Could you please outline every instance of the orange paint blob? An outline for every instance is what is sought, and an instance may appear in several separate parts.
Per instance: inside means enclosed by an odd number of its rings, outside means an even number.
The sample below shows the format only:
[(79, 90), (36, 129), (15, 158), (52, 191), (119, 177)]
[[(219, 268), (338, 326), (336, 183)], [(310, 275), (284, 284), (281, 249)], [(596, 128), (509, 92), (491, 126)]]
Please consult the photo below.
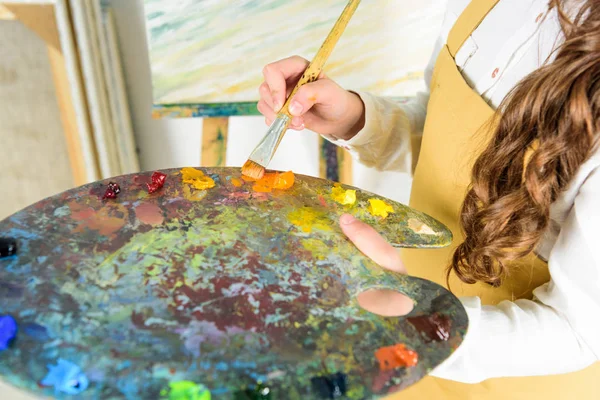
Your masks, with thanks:
[(251, 177), (244, 175), (242, 175), (242, 179), (247, 182), (255, 182), (258, 180)]
[(395, 345), (378, 349), (375, 353), (376, 358), (378, 359), (381, 371), (387, 371), (402, 367), (414, 367), (418, 362), (418, 352), (405, 348), (407, 347), (403, 344), (397, 344)]
[(275, 189), (285, 190), (290, 188), (294, 185), (295, 179), (294, 174), (290, 171), (283, 173), (266, 173), (260, 180), (256, 181), (253, 187), (253, 191), (263, 193), (268, 193)]
[(260, 185), (262, 184), (256, 183), (257, 184), (253, 185), (253, 190), (254, 192), (265, 193), (270, 193), (272, 190), (272, 186)]
[(240, 182), (240, 180), (236, 178), (232, 178), (231, 181), (232, 185), (236, 187), (241, 187), (243, 184), (241, 180)]
[(294, 174), (290, 171), (284, 173), (276, 175), (274, 182), (274, 188), (277, 189), (285, 190), (290, 188), (294, 185), (295, 179), (295, 178)]

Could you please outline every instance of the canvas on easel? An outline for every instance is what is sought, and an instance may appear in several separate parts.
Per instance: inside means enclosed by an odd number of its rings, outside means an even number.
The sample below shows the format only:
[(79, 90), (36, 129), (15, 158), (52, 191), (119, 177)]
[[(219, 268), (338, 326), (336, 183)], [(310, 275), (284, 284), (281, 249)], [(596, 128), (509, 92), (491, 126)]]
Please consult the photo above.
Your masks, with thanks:
[[(262, 81), (262, 69), (266, 64), (296, 54), (311, 60), (347, 2), (346, 0), (294, 0), (286, 1), (224, 0), (220, 1), (194, 0), (169, 1), (161, 0), (144, 0), (153, 87), (154, 118), (199, 117), (222, 117), (256, 115), (257, 89)], [(347, 89), (367, 91), (377, 95), (401, 99), (412, 96), (424, 87), (423, 70), (431, 54), (431, 48), (422, 44), (437, 36), (445, 5), (445, 0), (406, 0), (402, 1), (363, 1), (337, 46), (325, 68), (326, 74)], [(349, 156), (326, 141), (320, 141), (321, 175), (335, 181), (349, 171)]]

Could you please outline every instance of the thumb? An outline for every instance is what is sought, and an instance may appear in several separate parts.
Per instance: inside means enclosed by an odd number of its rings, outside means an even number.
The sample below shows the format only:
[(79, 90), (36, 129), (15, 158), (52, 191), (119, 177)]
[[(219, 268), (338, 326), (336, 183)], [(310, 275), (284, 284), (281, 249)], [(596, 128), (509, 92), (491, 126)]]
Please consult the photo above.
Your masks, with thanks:
[(363, 254), (370, 258), (376, 263), (382, 267), (400, 273), (406, 273), (406, 269), (401, 259), (398, 251), (390, 244), (376, 231), (370, 226), (360, 221), (348, 214), (343, 214), (340, 219), (340, 225), (343, 232), (355, 245)]

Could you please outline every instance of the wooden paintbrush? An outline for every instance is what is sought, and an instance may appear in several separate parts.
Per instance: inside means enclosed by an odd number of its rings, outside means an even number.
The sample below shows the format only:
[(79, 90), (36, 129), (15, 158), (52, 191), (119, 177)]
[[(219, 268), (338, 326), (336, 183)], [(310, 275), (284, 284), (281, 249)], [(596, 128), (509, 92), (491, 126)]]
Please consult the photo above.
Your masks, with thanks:
[(290, 102), (301, 86), (316, 81), (320, 75), (326, 62), (357, 8), (361, 0), (350, 0), (326, 39), (314, 58), (305, 71), (274, 120), (264, 137), (254, 150), (242, 168), (242, 174), (255, 179), (259, 179), (263, 177), (266, 168), (273, 157), (283, 137), (287, 130), (292, 119), (289, 109)]

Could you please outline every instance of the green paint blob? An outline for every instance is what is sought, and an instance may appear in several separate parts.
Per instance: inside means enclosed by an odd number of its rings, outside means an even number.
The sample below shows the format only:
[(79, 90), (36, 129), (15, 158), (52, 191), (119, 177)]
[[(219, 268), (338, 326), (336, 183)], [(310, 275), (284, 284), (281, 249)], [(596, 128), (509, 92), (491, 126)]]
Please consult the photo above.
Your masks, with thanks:
[(173, 400), (211, 400), (211, 395), (208, 389), (204, 385), (195, 383), (190, 381), (177, 381), (169, 383), (170, 390), (161, 392), (164, 399)]

